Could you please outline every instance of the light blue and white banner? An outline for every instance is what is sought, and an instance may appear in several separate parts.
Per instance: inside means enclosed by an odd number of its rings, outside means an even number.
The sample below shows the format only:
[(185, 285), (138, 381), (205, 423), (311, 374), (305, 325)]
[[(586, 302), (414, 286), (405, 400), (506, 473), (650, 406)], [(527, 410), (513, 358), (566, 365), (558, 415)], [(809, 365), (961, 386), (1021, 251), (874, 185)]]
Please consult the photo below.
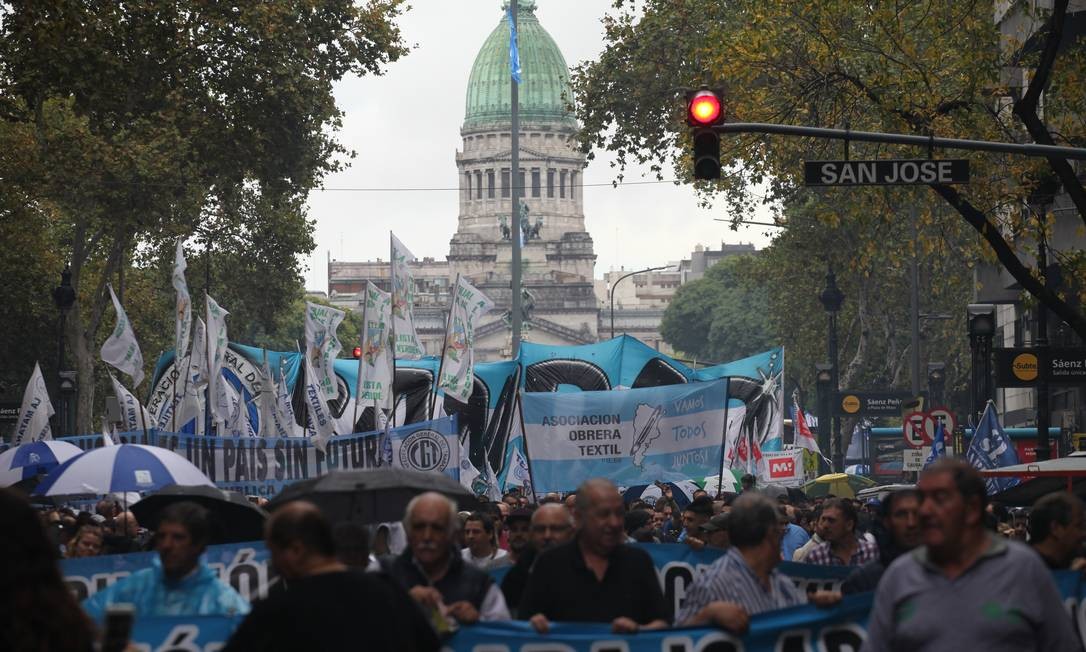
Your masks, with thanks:
[[(378, 468), (381, 460), (378, 433), (363, 433), (331, 437), (323, 453), (308, 438), (214, 437), (151, 430), (145, 434), (141, 432), (120, 433), (115, 443), (136, 443), (164, 447), (185, 457), (220, 488), (270, 498), (292, 482), (321, 476), (332, 470), (353, 470)], [(459, 480), (460, 445), (458, 438), (456, 416), (404, 425), (390, 431), (393, 448), (393, 467), (445, 473), (454, 479)], [(86, 450), (103, 446), (101, 434), (62, 438)]]
[(574, 490), (584, 479), (602, 477), (622, 486), (705, 477), (719, 472), (726, 417), (726, 380), (616, 391), (554, 393), (523, 393), (522, 400), (526, 444), (535, 492)]

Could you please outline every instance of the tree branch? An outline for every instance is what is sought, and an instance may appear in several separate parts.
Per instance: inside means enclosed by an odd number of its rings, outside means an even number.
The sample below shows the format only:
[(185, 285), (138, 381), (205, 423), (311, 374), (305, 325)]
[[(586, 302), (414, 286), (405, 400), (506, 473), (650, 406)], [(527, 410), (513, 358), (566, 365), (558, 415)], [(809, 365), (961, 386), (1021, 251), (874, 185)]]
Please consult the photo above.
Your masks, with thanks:
[(1081, 337), (1086, 338), (1086, 317), (1074, 309), (1055, 292), (1043, 285), (1022, 262), (1000, 232), (997, 226), (989, 221), (983, 213), (973, 206), (952, 187), (944, 185), (931, 185), (932, 189), (960, 213), (967, 223), (973, 227), (991, 247), (1000, 262), (1028, 293), (1036, 298), (1064, 321)]

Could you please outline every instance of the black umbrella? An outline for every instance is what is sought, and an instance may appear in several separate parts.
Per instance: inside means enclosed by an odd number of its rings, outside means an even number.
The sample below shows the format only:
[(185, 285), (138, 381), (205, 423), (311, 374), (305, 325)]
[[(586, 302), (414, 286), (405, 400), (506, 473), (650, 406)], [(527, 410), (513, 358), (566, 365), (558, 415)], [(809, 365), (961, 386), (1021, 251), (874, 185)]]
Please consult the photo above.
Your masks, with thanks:
[(254, 541), (262, 539), (267, 512), (252, 503), (240, 493), (207, 486), (170, 485), (132, 505), (130, 509), (142, 526), (152, 530), (157, 529), (162, 511), (170, 505), (188, 500), (209, 509), (212, 523), (210, 544)]
[(456, 481), (441, 473), (422, 472), (391, 468), (370, 470), (334, 471), (318, 478), (296, 482), (288, 486), (269, 503), (268, 509), (272, 511), (294, 500), (306, 500), (313, 503), (333, 522), (350, 521), (361, 524), (368, 524), (402, 520), (408, 501), (420, 494), (432, 491), (445, 495), (464, 508), (473, 509), (479, 505), (476, 497)]

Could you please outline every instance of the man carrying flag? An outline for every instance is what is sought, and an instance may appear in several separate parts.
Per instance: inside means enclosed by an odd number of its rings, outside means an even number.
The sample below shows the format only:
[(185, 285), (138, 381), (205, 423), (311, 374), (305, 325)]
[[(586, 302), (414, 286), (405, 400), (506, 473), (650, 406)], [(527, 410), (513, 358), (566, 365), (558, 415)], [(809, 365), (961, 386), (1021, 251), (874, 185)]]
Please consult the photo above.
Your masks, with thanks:
[[(993, 469), (1018, 464), (1019, 460), (1014, 447), (999, 423), (993, 402), (989, 401), (968, 447), (966, 457), (970, 465), (979, 470)], [(988, 494), (992, 495), (1017, 485), (1021, 479), (1011, 477), (1009, 478), (985, 478)]]

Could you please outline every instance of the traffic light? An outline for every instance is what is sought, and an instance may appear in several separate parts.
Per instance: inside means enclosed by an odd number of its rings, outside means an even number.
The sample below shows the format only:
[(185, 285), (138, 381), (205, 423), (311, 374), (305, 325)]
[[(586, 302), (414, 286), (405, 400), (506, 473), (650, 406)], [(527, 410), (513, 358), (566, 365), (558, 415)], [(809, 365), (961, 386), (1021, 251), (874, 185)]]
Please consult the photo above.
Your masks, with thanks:
[(724, 123), (724, 111), (720, 93), (705, 88), (687, 93), (687, 123), (694, 128), (692, 135), (693, 151), (693, 166), (695, 179), (704, 180), (720, 179), (721, 174), (720, 151), (720, 136), (711, 128)]
[(359, 346), (355, 346), (352, 351), (352, 355), (354, 359), (360, 359), (362, 356), (362, 348)]

